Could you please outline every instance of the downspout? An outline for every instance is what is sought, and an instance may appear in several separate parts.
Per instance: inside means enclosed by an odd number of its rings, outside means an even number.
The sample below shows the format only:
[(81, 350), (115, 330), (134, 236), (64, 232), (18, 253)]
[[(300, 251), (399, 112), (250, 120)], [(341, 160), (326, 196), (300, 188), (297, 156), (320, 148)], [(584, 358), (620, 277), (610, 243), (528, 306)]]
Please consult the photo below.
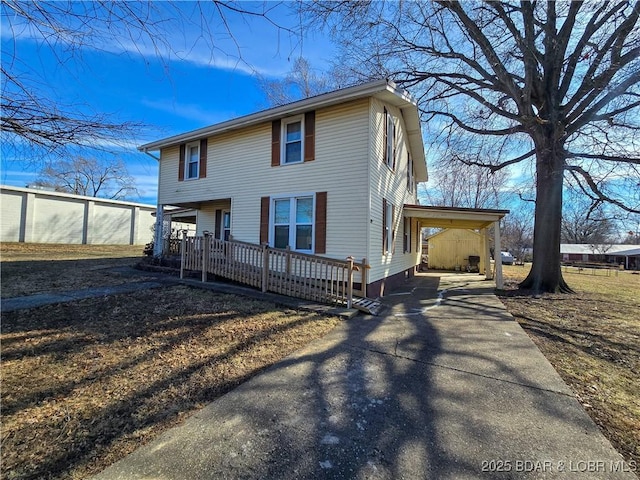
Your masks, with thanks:
[(145, 149), (140, 151), (144, 152), (143, 153), (149, 156), (157, 161), (160, 161), (160, 157), (156, 157), (156, 156), (150, 153), (149, 152), (149, 151)]

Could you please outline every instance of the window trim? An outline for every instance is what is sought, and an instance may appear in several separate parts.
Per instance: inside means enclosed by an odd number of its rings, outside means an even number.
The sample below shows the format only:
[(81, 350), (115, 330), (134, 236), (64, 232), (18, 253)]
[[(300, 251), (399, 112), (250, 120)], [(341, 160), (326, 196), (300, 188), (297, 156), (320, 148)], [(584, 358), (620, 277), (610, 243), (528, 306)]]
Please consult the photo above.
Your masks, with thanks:
[(410, 153), (407, 153), (407, 189), (410, 194), (413, 194), (415, 191), (415, 178), (414, 165), (413, 160)]
[(395, 207), (392, 202), (383, 198), (383, 255), (394, 254), (393, 250), (395, 237), (394, 223), (395, 219)]
[[(269, 220), (269, 246), (276, 249), (275, 244), (275, 201), (289, 200), (289, 241), (288, 245), (291, 251), (314, 254), (316, 246), (316, 192), (304, 192), (293, 194), (283, 194), (270, 197)], [(295, 248), (296, 244), (296, 228), (298, 224), (295, 217), (296, 207), (296, 202), (292, 200), (304, 199), (305, 198), (312, 198), (311, 249), (299, 249)], [(299, 225), (307, 225), (302, 223)]]
[(394, 117), (385, 106), (384, 111), (384, 127), (385, 131), (384, 160), (386, 165), (391, 171), (395, 171), (396, 161), (396, 127)]
[[(305, 159), (305, 137), (306, 133), (305, 124), (305, 115), (303, 114), (289, 117), (281, 119), (280, 138), (281, 145), (280, 148), (280, 166), (289, 165), (304, 163)], [(299, 122), (301, 126), (300, 139), (300, 160), (298, 161), (286, 162), (286, 153), (287, 141), (286, 137), (287, 131), (287, 125)]]
[[(201, 148), (200, 141), (196, 141), (185, 144), (185, 162), (184, 169), (185, 167), (184, 176), (185, 181), (195, 180), (200, 178), (200, 158)], [(197, 148), (196, 162), (191, 162), (190, 151), (193, 146)], [(189, 176), (190, 168), (189, 168), (192, 163), (196, 163), (196, 176)]]
[[(220, 228), (220, 240), (229, 241), (231, 238), (231, 209), (221, 209)], [(225, 228), (225, 215), (228, 215), (229, 221), (229, 228)], [(229, 240), (225, 236), (225, 231), (229, 231)]]

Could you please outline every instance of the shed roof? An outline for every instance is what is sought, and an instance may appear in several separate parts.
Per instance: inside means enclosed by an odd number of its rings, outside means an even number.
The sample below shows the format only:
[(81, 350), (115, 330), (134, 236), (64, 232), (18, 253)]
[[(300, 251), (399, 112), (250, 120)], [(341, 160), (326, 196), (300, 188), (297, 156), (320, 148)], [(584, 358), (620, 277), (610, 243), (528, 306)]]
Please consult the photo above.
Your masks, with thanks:
[(439, 207), (419, 205), (413, 205), (405, 204), (403, 210), (404, 217), (418, 218), (422, 227), (448, 228), (469, 229), (483, 229), (498, 221), (508, 214), (510, 210), (486, 209), (460, 208), (456, 207)]
[(347, 101), (370, 97), (376, 97), (391, 105), (398, 107), (402, 112), (407, 130), (408, 141), (414, 163), (417, 182), (427, 181), (428, 177), (420, 120), (417, 107), (417, 102), (407, 91), (400, 88), (392, 81), (384, 79), (353, 86), (311, 97), (281, 106), (261, 111), (202, 128), (141, 145), (138, 149), (144, 152), (155, 151), (169, 146), (192, 141), (239, 129), (291, 115), (299, 114), (310, 110), (339, 104)]

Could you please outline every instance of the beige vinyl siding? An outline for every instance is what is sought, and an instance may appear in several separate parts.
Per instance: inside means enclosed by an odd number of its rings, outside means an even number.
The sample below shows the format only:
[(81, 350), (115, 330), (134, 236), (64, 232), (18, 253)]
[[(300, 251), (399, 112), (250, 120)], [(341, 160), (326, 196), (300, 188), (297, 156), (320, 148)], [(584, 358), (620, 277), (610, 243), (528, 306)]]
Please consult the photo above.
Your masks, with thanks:
[[(408, 147), (404, 133), (405, 127), (400, 110), (373, 97), (370, 104), (371, 140), (369, 155), (371, 184), (370, 200), (372, 221), (370, 225), (369, 236), (370, 280), (375, 281), (404, 271), (418, 264), (420, 260), (420, 252), (415, 249), (417, 232), (412, 232), (412, 247), (410, 253), (403, 253), (404, 222), (402, 212), (403, 205), (409, 203), (416, 203), (416, 193), (409, 194), (406, 186)], [(394, 171), (390, 170), (384, 160), (384, 131), (385, 127), (384, 110), (385, 106), (394, 119), (396, 132), (396, 165)], [(393, 226), (395, 233), (395, 253), (383, 254), (382, 242), (383, 216), (383, 198), (395, 206), (395, 222)]]
[(207, 179), (178, 182), (178, 146), (162, 150), (159, 189), (159, 203), (168, 204), (202, 203), (218, 199), (232, 199), (232, 235), (235, 240), (259, 243), (260, 198), (266, 196), (310, 194), (327, 191), (327, 257), (340, 258), (352, 255), (359, 259), (366, 256), (367, 198), (368, 183), (367, 170), (369, 127), (369, 101), (364, 99), (316, 111), (315, 142), (315, 161), (271, 167), (271, 121), (230, 133), (209, 137), (207, 156)]
[(461, 229), (448, 229), (432, 236), (428, 240), (428, 254), (429, 258), (428, 263), (429, 268), (438, 269), (453, 270), (457, 267), (464, 269), (468, 263), (468, 259), (469, 255), (480, 256), (479, 272), (484, 272), (485, 266), (485, 255), (483, 249), (484, 244), (482, 235), (471, 230)]
[(171, 204), (174, 199), (180, 198), (181, 189), (179, 187), (185, 182), (178, 182), (179, 146), (174, 146), (161, 150), (159, 165), (158, 204), (165, 205)]
[(216, 210), (231, 210), (231, 234), (234, 235), (233, 226), (233, 211), (229, 200), (218, 200), (203, 204), (197, 212), (197, 227), (196, 234), (201, 236), (204, 231), (215, 232), (216, 228), (215, 221), (216, 221), (215, 214)]

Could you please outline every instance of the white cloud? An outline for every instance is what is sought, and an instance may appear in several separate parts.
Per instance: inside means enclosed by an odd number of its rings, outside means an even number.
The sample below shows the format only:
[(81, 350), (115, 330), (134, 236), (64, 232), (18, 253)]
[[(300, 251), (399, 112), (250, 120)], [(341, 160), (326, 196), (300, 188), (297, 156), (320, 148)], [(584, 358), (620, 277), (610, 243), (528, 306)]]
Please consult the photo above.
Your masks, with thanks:
[(188, 119), (197, 123), (209, 125), (221, 122), (232, 118), (236, 112), (213, 111), (204, 107), (202, 104), (180, 104), (176, 103), (175, 99), (152, 99), (144, 98), (139, 101), (143, 106), (163, 112), (169, 113), (173, 116), (177, 116)]
[[(269, 14), (282, 29), (259, 16), (229, 14), (227, 18), (229, 32), (217, 15), (194, 8), (192, 2), (176, 3), (186, 19), (172, 19), (181, 24), (167, 27), (166, 35), (153, 40), (140, 34), (134, 39), (126, 29), (118, 30), (118, 24), (103, 34), (97, 45), (89, 39), (78, 40), (71, 35), (59, 34), (49, 36), (18, 18), (8, 21), (3, 16), (1, 34), (3, 40), (22, 41), (33, 41), (63, 50), (70, 45), (83, 49), (138, 56), (148, 60), (157, 59), (166, 63), (175, 62), (186, 62), (201, 67), (214, 68), (226, 71), (270, 77), (283, 77), (290, 69), (292, 59), (303, 54), (313, 65), (326, 66), (333, 55), (333, 46), (328, 39), (319, 32), (312, 32), (301, 42), (298, 36), (286, 29), (297, 29), (296, 20), (291, 17), (285, 6), (270, 10)], [(165, 15), (164, 21), (177, 14), (166, 7), (158, 7), (158, 12)], [(211, 15), (211, 24), (207, 23), (206, 15)], [(251, 4), (247, 2), (247, 8), (251, 8)]]

